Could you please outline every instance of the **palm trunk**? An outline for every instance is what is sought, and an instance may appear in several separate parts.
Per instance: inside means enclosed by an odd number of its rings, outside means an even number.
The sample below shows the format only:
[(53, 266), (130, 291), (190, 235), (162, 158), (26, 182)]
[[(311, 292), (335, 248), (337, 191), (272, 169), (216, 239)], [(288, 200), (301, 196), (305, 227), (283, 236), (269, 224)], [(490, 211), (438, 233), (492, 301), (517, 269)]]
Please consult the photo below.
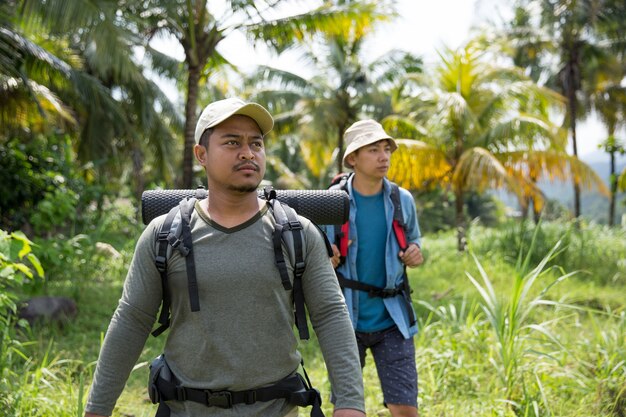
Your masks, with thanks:
[(197, 116), (196, 112), (199, 81), (201, 72), (199, 66), (189, 66), (187, 89), (187, 98), (185, 106), (184, 146), (183, 163), (183, 174), (181, 188), (186, 189), (192, 188), (193, 174), (193, 148), (195, 144), (194, 136)]
[[(576, 123), (576, 114), (577, 108), (575, 95), (576, 93), (573, 88), (568, 91), (570, 112), (570, 125), (572, 140), (573, 154), (575, 158), (578, 158), (577, 146)], [(575, 180), (574, 184), (574, 217), (579, 218), (581, 214), (580, 193), (580, 188), (579, 184)]]
[(611, 228), (614, 224), (615, 212), (615, 197), (617, 190), (617, 179), (615, 163), (615, 153), (613, 150), (610, 154), (610, 200), (609, 205), (608, 224)]
[[(134, 177), (134, 194), (137, 201), (141, 201), (141, 197), (143, 192), (145, 188), (145, 180), (143, 172), (143, 168), (144, 162), (143, 153), (140, 146), (137, 143), (132, 152), (133, 169)], [(138, 208), (137, 212), (138, 218), (140, 215), (140, 211)]]
[(463, 210), (464, 206), (463, 195), (463, 190), (455, 190), (455, 203), (456, 221), (455, 221), (457, 229), (457, 248), (459, 252), (465, 251), (466, 247), (465, 220)]
[[(566, 48), (569, 58), (564, 73), (563, 85), (566, 93), (571, 133), (573, 153), (574, 157), (578, 159), (576, 126), (577, 118), (577, 103), (576, 94), (579, 87), (580, 73), (580, 66), (578, 56), (578, 51), (572, 39), (567, 42), (568, 47)], [(574, 180), (574, 216), (577, 220), (581, 215), (580, 194), (580, 185)]]
[(343, 134), (347, 128), (348, 124), (342, 124), (337, 126), (338, 130), (337, 136), (338, 134), (337, 146), (338, 152), (336, 162), (337, 170), (337, 174), (341, 173), (344, 169), (342, 162), (343, 158), (344, 148), (344, 143)]
[[(541, 215), (541, 210), (538, 210), (537, 207), (535, 199), (535, 198), (530, 197), (528, 201), (529, 203), (527, 207), (526, 206), (526, 211), (528, 211), (531, 202), (532, 203), (533, 217), (533, 219), (536, 226), (539, 222)], [(538, 179), (533, 175), (531, 175), (531, 180), (534, 185), (537, 186)]]

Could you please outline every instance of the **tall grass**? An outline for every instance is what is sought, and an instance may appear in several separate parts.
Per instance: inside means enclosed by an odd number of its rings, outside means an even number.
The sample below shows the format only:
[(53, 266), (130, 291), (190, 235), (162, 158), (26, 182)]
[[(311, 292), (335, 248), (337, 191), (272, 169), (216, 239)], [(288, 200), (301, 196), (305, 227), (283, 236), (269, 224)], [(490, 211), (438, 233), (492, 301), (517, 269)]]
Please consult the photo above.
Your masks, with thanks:
[[(454, 233), (446, 232), (424, 237), (425, 265), (410, 271), (414, 302), (418, 315), (420, 331), (416, 337), (416, 359), (419, 375), (420, 416), (499, 416), (626, 417), (626, 281), (622, 262), (626, 262), (626, 239), (623, 231), (588, 225), (578, 232), (564, 223), (547, 223), (538, 226), (518, 224), (498, 229), (472, 228), (470, 238), (471, 254), (456, 252)], [(69, 258), (64, 272), (50, 281), (47, 289), (78, 294), (79, 317), (65, 328), (37, 327), (30, 333), (19, 333), (14, 326), (0, 323), (0, 416), (81, 416), (100, 342), (118, 299), (133, 245), (127, 242), (119, 247), (122, 259), (109, 259), (95, 255), (87, 263)], [(153, 416), (157, 409), (147, 401), (145, 366), (136, 366), (112, 416)], [(325, 415), (331, 416), (330, 387), (323, 359), (314, 337), (300, 346), (312, 382), (323, 394)], [(364, 370), (365, 402), (368, 415), (390, 416), (384, 406), (375, 367), (370, 356)], [(161, 351), (164, 338), (150, 338), (139, 362), (148, 361)], [(308, 415), (308, 410), (301, 409), (300, 416)], [(80, 242), (95, 241), (92, 236)]]
[[(552, 248), (539, 264), (528, 272), (533, 239), (529, 252), (525, 257), (519, 256), (516, 270), (518, 273), (513, 277), (510, 289), (502, 296), (498, 296), (487, 274), (477, 258), (474, 258), (481, 276), (482, 284), (469, 273), (468, 277), (479, 293), (481, 298), (480, 304), (494, 332), (496, 342), (494, 349), (496, 354), (489, 358), (496, 371), (503, 388), (503, 399), (517, 409), (524, 409), (524, 416), (530, 412), (538, 417), (539, 402), (531, 397), (531, 409), (527, 403), (529, 396), (528, 384), (532, 384), (532, 380), (527, 377), (528, 372), (534, 372), (526, 359), (530, 355), (534, 356), (532, 362), (536, 364), (537, 359), (550, 358), (550, 355), (537, 349), (535, 341), (541, 337), (560, 349), (560, 343), (549, 328), (561, 319), (558, 315), (545, 322), (536, 322), (532, 319), (534, 310), (543, 306), (559, 304), (546, 299), (545, 295), (551, 286), (571, 276), (572, 273), (562, 275), (541, 290), (538, 295), (533, 296), (533, 287), (539, 278), (546, 275), (546, 266), (558, 253), (559, 243)], [(541, 401), (546, 410), (550, 410), (544, 395)], [(542, 391), (542, 386), (537, 384), (538, 391)], [(548, 411), (548, 416), (553, 414)]]

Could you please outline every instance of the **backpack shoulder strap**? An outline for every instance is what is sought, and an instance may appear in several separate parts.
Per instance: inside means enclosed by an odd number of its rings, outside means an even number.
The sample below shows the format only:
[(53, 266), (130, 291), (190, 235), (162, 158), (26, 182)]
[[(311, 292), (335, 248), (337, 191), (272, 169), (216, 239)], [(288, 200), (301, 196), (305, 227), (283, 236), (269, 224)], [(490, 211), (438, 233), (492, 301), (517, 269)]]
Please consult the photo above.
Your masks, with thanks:
[(398, 241), (401, 250), (405, 251), (407, 247), (406, 234), (406, 230), (401, 203), (399, 186), (396, 183), (390, 182), (391, 186), (391, 194), (390, 194), (394, 210), (392, 227), (393, 226), (395, 236)]
[(192, 245), (192, 239), (190, 225), (191, 215), (194, 209), (196, 198), (189, 198), (181, 201), (179, 205), (181, 214), (181, 224), (182, 240), (185, 250), (184, 256), (186, 261), (186, 266), (188, 282), (188, 288), (191, 310), (192, 312), (196, 312), (200, 310), (198, 288)]
[[(276, 197), (276, 191), (267, 186), (264, 191), (265, 196), (275, 220), (275, 229), (272, 236), (275, 258), (275, 262), (279, 271), (282, 283), (285, 290), (293, 290), (293, 296), (295, 307), (295, 320), (301, 340), (309, 340), (309, 332), (307, 323), (302, 282), (302, 277), (305, 270), (303, 228), (296, 212), (289, 206), (280, 202)], [(292, 287), (282, 249), (282, 242), (284, 242), (293, 261), (294, 278)]]
[(332, 189), (340, 189), (345, 191), (348, 192), (348, 190), (347, 183), (349, 179), (349, 178), (355, 173), (352, 172), (348, 173), (340, 173), (335, 176), (331, 181), (330, 186), (327, 188)]
[[(392, 226), (397, 240), (402, 251), (406, 250), (408, 246), (406, 238), (406, 225), (404, 220), (400, 196), (400, 191), (399, 186), (395, 183), (391, 181), (391, 197), (394, 209), (394, 213)], [(409, 317), (409, 322), (412, 327), (416, 322), (416, 318), (412, 307), (410, 294), (412, 293), (407, 273), (406, 265), (404, 265), (402, 289), (403, 287), (403, 297), (405, 301), (407, 310)]]
[[(349, 221), (347, 221), (343, 224), (339, 224), (333, 225), (333, 233), (335, 241), (340, 253), (340, 264), (342, 264), (347, 256), (348, 252), (349, 230)], [(329, 189), (334, 190), (342, 190), (348, 194), (349, 194), (348, 183), (349, 179), (355, 173), (352, 172), (348, 173), (341, 173), (336, 175), (331, 182)]]
[[(171, 297), (168, 288), (167, 269), (168, 259), (171, 255), (172, 249), (178, 249), (182, 256), (186, 258), (188, 272), (188, 277), (190, 288), (190, 300), (196, 299), (195, 305), (192, 300), (192, 311), (198, 311), (199, 309), (197, 286), (193, 256), (188, 256), (191, 252), (191, 235), (189, 225), (191, 213), (195, 204), (196, 198), (191, 198), (183, 200), (169, 211), (157, 234), (155, 264), (160, 274), (161, 278), (163, 299), (160, 314), (158, 319), (159, 327), (151, 333), (155, 338), (165, 331), (170, 326), (170, 311)], [(195, 284), (195, 296), (192, 296), (191, 284), (192, 280)], [(189, 267), (189, 263), (191, 263), (191, 270)]]

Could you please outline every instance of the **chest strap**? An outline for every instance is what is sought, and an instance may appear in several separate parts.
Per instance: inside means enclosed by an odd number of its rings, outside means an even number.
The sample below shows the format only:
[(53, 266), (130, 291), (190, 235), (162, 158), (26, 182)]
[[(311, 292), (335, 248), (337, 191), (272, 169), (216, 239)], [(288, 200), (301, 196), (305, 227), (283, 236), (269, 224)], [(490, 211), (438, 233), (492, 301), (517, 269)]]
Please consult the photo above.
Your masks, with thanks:
[(390, 289), (375, 286), (346, 278), (339, 272), (335, 270), (339, 284), (341, 288), (349, 288), (355, 290), (366, 292), (372, 297), (388, 298), (401, 295), (409, 317), (409, 321), (411, 326), (416, 323), (416, 318), (412, 307), (410, 295), (412, 292), (408, 284), (408, 278), (405, 271), (402, 282), (398, 287)]
[(377, 297), (384, 298), (393, 297), (401, 293), (403, 289), (402, 285), (392, 289), (383, 288), (364, 283), (358, 281), (346, 279), (343, 275), (338, 272), (336, 273), (339, 284), (341, 288), (349, 288), (355, 290), (363, 291), (368, 293), (372, 297)]

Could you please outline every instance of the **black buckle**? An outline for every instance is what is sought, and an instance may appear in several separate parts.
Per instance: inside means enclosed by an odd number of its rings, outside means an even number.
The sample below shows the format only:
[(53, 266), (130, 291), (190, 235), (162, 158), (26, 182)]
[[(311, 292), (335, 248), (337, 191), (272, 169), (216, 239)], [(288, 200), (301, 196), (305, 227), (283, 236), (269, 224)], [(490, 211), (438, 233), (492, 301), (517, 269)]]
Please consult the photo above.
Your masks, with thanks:
[(290, 230), (301, 230), (303, 229), (302, 224), (298, 221), (290, 221), (288, 222)]
[(165, 257), (161, 256), (157, 256), (155, 259), (155, 263), (157, 268), (160, 272), (164, 272), (166, 270), (167, 260)]
[(177, 384), (175, 394), (176, 392), (176, 400), (179, 401), (186, 401), (187, 399), (187, 394), (185, 388), (182, 386), (178, 385)]
[(397, 289), (386, 289), (382, 290), (382, 294), (381, 296), (382, 298), (386, 298), (393, 297), (397, 295), (402, 291), (400, 290), (396, 288)]
[(167, 236), (167, 239), (166, 239), (171, 246), (172, 248), (176, 248), (183, 242), (171, 233)]
[(244, 392), (244, 403), (248, 405), (254, 404), (257, 400), (257, 395), (256, 391), (252, 390)]
[(301, 276), (304, 272), (306, 265), (304, 262), (297, 262), (294, 269), (294, 273), (299, 276)]
[(232, 408), (233, 403), (232, 400), (232, 394), (228, 391), (217, 391), (213, 392), (209, 390), (205, 390), (206, 396), (206, 406), (215, 406), (221, 408)]

